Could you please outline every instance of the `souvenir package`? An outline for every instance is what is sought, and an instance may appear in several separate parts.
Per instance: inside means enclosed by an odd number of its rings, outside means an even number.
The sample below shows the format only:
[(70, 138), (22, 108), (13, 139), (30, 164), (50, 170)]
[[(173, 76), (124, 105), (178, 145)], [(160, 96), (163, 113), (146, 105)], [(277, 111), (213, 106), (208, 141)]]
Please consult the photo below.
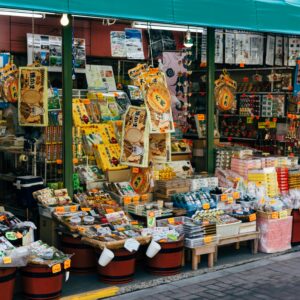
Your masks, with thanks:
[(103, 170), (103, 171), (112, 170), (118, 170), (127, 168), (127, 166), (121, 165), (120, 162), (120, 158), (121, 152), (119, 144), (110, 144), (106, 145), (101, 144), (97, 145), (94, 145), (93, 149), (97, 164), (97, 166)]
[(121, 143), (122, 136), (122, 132), (123, 122), (122, 120), (118, 120), (116, 121), (109, 121), (108, 124), (112, 126), (115, 136), (118, 142)]
[(98, 132), (98, 127), (92, 126), (90, 127), (86, 127), (82, 128), (82, 138), (84, 150), (86, 155), (93, 156), (94, 154), (93, 146), (99, 144), (103, 144), (103, 140), (101, 135), (99, 131)]
[(172, 114), (171, 103), (171, 96), (169, 91), (167, 87), (163, 84), (154, 84), (149, 87), (146, 93), (146, 98), (145, 98), (150, 117), (150, 133), (165, 133), (174, 132), (174, 127)]
[(155, 163), (153, 166), (153, 174), (154, 180), (162, 180), (171, 179), (176, 177), (183, 178), (193, 175), (193, 169), (190, 161), (182, 160), (184, 161), (176, 161), (164, 163)]
[(133, 168), (132, 171), (131, 181), (131, 185), (136, 193), (141, 194), (145, 194), (151, 191), (151, 184), (152, 180), (151, 169), (149, 168)]
[(234, 108), (235, 106), (235, 94), (234, 94), (237, 88), (237, 82), (230, 78), (230, 77), (226, 70), (225, 71), (224, 69), (223, 74), (220, 75), (219, 79), (215, 81), (215, 96), (218, 108), (222, 111), (228, 111)]
[(149, 136), (149, 130), (147, 122), (147, 112), (146, 108), (130, 106), (125, 114), (123, 126), (123, 136), (121, 152), (121, 163), (129, 166), (140, 167), (147, 167), (148, 165)]
[(72, 109), (73, 113), (73, 120), (74, 126), (80, 127), (82, 125), (89, 124), (90, 122), (90, 120), (86, 109), (84, 104), (79, 100), (81, 99), (73, 99)]
[(149, 145), (149, 160), (153, 162), (167, 162), (171, 160), (171, 140), (170, 133), (162, 133), (160, 134), (150, 134)]
[(101, 122), (100, 117), (100, 113), (94, 102), (89, 99), (85, 99), (81, 101), (83, 103), (85, 107), (91, 123), (96, 124), (100, 123)]
[(18, 70), (16, 66), (12, 63), (8, 63), (7, 65), (0, 69), (0, 90), (1, 98), (8, 102), (13, 103), (17, 102), (18, 98)]
[(76, 172), (78, 173), (79, 177), (81, 183), (85, 184), (89, 182), (95, 182), (104, 179), (104, 175), (99, 168), (95, 165), (79, 165), (77, 166), (76, 167)]
[(47, 68), (43, 67), (21, 67), (19, 70), (19, 100), (18, 104), (19, 118), (19, 124), (22, 126), (48, 126), (48, 73)]

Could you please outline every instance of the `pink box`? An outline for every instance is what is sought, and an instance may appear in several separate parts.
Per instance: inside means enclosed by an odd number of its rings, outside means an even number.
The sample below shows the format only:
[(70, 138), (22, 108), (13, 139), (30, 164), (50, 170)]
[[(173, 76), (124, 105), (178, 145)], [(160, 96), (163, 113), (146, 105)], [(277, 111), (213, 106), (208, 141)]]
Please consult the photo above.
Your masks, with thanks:
[(258, 217), (257, 222), (257, 226), (260, 231), (259, 248), (258, 248), (260, 252), (269, 253), (274, 253), (278, 252), (285, 251), (291, 248), (292, 223), (293, 217), (289, 216), (289, 217), (281, 219), (269, 219)]

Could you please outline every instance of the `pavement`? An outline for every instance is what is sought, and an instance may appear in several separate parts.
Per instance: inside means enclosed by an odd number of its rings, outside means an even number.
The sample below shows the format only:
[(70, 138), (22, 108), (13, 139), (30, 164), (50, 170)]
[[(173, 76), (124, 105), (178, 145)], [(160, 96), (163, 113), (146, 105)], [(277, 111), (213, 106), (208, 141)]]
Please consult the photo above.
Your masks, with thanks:
[(251, 300), (255, 299), (266, 300), (270, 299), (275, 300), (296, 300), (300, 299), (300, 252), (294, 252), (277, 256), (271, 256), (255, 261), (191, 277), (163, 284), (113, 297), (106, 299), (115, 300), (136, 300), (140, 299), (147, 300), (169, 300), (173, 299), (194, 300), (210, 300), (214, 299), (229, 300), (233, 299), (244, 300)]

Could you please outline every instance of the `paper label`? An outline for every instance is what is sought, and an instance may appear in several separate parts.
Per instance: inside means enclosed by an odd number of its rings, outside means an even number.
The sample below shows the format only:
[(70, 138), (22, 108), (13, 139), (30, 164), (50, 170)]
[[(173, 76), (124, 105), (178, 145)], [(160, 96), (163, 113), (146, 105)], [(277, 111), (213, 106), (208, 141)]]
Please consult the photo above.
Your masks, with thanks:
[(279, 213), (279, 218), (286, 218), (288, 216), (287, 211), (288, 210), (284, 210), (280, 212)]
[(131, 199), (133, 199), (133, 202), (138, 202), (140, 198), (140, 196), (138, 195), (136, 196), (135, 196)]
[(77, 206), (70, 206), (70, 212), (76, 212), (77, 210)]
[(174, 223), (175, 225), (175, 219), (173, 218), (168, 218), (168, 223), (173, 225)]
[(249, 221), (251, 222), (256, 221), (256, 214), (251, 214), (249, 217)]
[(143, 201), (147, 201), (148, 199), (148, 194), (145, 194), (141, 196), (141, 197)]
[(278, 212), (273, 212), (271, 216), (273, 220), (274, 219), (278, 219), (279, 215)]
[(199, 121), (204, 121), (205, 119), (205, 115), (203, 114), (198, 114), (197, 117)]
[(12, 258), (7, 256), (5, 257), (3, 257), (3, 263), (6, 264), (11, 264), (12, 262)]
[(60, 207), (56, 207), (55, 210), (56, 213), (64, 213), (65, 212), (65, 208), (62, 206)]
[(228, 197), (228, 195), (226, 194), (222, 194), (221, 197), (221, 201), (227, 201)]
[(238, 192), (233, 192), (233, 199), (239, 199), (240, 197), (240, 193)]
[(205, 210), (211, 209), (210, 208), (210, 204), (208, 203), (204, 203), (202, 208)]
[(208, 236), (204, 237), (204, 243), (207, 244), (212, 242), (212, 236)]
[(88, 212), (92, 209), (91, 208), (85, 207), (81, 207), (81, 211)]
[(132, 173), (137, 174), (139, 173), (139, 168), (135, 167), (133, 168), (132, 169)]
[(127, 205), (131, 203), (131, 199), (133, 199), (129, 196), (127, 196), (123, 198), (124, 204), (125, 205)]
[(52, 273), (55, 273), (53, 274), (60, 272), (61, 272), (61, 264), (55, 264), (57, 265), (53, 265), (52, 268)]
[(228, 197), (227, 204), (233, 204), (233, 198), (232, 197)]
[(106, 209), (106, 213), (108, 214), (116, 212), (113, 210), (115, 209)]
[(69, 259), (65, 261), (64, 262), (64, 269), (69, 269), (71, 266), (71, 260)]

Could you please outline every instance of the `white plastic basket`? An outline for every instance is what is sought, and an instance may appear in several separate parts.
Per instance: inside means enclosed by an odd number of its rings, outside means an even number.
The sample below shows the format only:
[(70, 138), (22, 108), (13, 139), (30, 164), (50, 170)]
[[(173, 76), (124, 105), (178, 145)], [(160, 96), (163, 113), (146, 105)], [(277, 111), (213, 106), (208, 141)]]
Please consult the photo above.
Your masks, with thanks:
[(204, 237), (192, 239), (185, 238), (185, 247), (190, 248), (195, 248), (207, 245), (216, 245), (218, 242), (218, 236), (216, 235), (208, 237)]
[(220, 238), (225, 237), (238, 235), (240, 231), (240, 227), (241, 221), (237, 222), (228, 224), (218, 225), (217, 226), (217, 234)]

